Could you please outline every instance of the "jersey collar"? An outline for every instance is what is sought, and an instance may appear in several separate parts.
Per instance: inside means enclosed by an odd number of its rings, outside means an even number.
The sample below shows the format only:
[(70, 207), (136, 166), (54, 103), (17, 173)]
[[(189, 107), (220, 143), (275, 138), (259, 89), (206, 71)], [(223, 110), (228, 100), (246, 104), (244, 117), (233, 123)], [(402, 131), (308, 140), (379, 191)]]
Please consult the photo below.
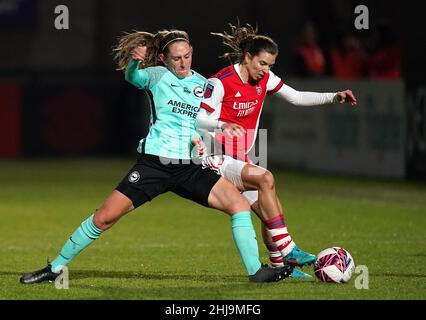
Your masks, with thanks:
[(243, 81), (240, 71), (240, 63), (237, 63), (233, 65), (234, 69), (238, 76), (241, 82), (245, 84), (246, 82)]

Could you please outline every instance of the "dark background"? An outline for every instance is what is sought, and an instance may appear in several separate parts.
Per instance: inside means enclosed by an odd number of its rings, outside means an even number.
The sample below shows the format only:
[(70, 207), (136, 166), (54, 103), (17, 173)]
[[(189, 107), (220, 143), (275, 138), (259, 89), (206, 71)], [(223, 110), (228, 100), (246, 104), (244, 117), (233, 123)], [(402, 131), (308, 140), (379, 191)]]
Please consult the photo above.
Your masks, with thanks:
[[(208, 33), (226, 30), (228, 22), (236, 23), (238, 18), (242, 23), (258, 24), (259, 33), (271, 36), (280, 46), (280, 54), (273, 71), (284, 79), (303, 77), (296, 65), (295, 46), (307, 21), (312, 21), (317, 28), (320, 46), (326, 50), (333, 45), (342, 30), (351, 32), (368, 48), (374, 47), (375, 34), (380, 26), (386, 24), (394, 34), (403, 51), (401, 77), (405, 84), (407, 119), (407, 139), (406, 144), (407, 178), (426, 178), (426, 92), (425, 88), (426, 54), (425, 19), (426, 3), (422, 1), (344, 1), (340, 0), (302, 1), (242, 1), (149, 1), (77, 0), (73, 1), (35, 0), (0, 0), (0, 158), (18, 159), (36, 156), (113, 155), (135, 155), (137, 143), (147, 130), (148, 108), (141, 108), (147, 96), (124, 81), (122, 72), (115, 71), (111, 51), (117, 39), (124, 31), (141, 30), (152, 32), (162, 29), (177, 28), (188, 32), (195, 50), (193, 68), (207, 77), (229, 63), (218, 58), (223, 52), (221, 42)], [(356, 30), (354, 8), (361, 4), (369, 8), (370, 30)], [(53, 24), (58, 15), (53, 12), (57, 5), (66, 5), (69, 10), (69, 30), (57, 30)], [(320, 77), (332, 77), (329, 72)]]

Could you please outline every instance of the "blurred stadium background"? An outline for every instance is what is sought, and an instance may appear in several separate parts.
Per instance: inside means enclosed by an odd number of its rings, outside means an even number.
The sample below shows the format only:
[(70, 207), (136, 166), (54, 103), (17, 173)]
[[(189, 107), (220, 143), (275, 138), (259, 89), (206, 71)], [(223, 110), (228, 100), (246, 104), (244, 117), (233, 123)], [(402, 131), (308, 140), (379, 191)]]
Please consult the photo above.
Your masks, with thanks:
[[(358, 108), (336, 106), (319, 109), (289, 107), (272, 97), (266, 101), (260, 128), (268, 128), (268, 167), (277, 174), (279, 192), (287, 197), (292, 211), (312, 212), (319, 203), (310, 208), (303, 208), (303, 191), (308, 198), (325, 185), (337, 183), (337, 187), (329, 192), (334, 197), (345, 197), (353, 191), (357, 201), (376, 201), (402, 207), (412, 204), (413, 208), (392, 213), (397, 222), (411, 221), (403, 233), (414, 236), (402, 244), (416, 244), (417, 257), (408, 273), (409, 281), (421, 280), (420, 298), (425, 298), (424, 272), (417, 268), (424, 263), (426, 192), (426, 84), (425, 2), (309, 0), (264, 2), (251, 0), (215, 1), (204, 2), (183, 0), (178, 2), (91, 0), (0, 0), (0, 150), (0, 189), (3, 199), (0, 203), (0, 219), (4, 221), (2, 236), (12, 241), (4, 253), (12, 258), (9, 264), (4, 259), (1, 274), (12, 284), (18, 274), (45, 262), (36, 260), (44, 251), (34, 252), (29, 247), (40, 234), (30, 231), (41, 221), (47, 221), (53, 229), (61, 221), (59, 231), (46, 237), (55, 243), (48, 248), (52, 258), (74, 226), (101, 202), (135, 160), (137, 141), (146, 134), (149, 118), (145, 94), (126, 83), (121, 72), (115, 71), (111, 49), (123, 31), (141, 30), (153, 32), (167, 27), (187, 30), (195, 49), (192, 68), (207, 77), (228, 63), (217, 58), (224, 52), (221, 43), (208, 33), (227, 30), (227, 23), (238, 21), (258, 25), (260, 33), (271, 36), (279, 45), (281, 51), (273, 71), (286, 83), (300, 90), (325, 91), (351, 88), (358, 97)], [(354, 8), (361, 4), (369, 8), (369, 30), (356, 30)], [(57, 5), (66, 5), (69, 10), (69, 30), (57, 30), (54, 25)], [(24, 218), (28, 236), (19, 249), (14, 248), (13, 235), (6, 232), (21, 224)], [(310, 235), (301, 231), (309, 216), (302, 214), (294, 227), (306, 245)], [(366, 191), (375, 186), (374, 192), (361, 192), (364, 183), (348, 184), (352, 177), (368, 177)], [(311, 250), (319, 250), (338, 241), (332, 233), (323, 244), (316, 244)], [(64, 209), (67, 203), (79, 200), (68, 211), (53, 219), (57, 207)], [(162, 201), (175, 201), (173, 208), (183, 207), (182, 200), (168, 197), (158, 199), (160, 210)], [(388, 210), (374, 208), (378, 220), (386, 221)], [(19, 263), (19, 273), (7, 272), (25, 254), (28, 258)], [(359, 256), (364, 248), (374, 248), (374, 243), (356, 245)], [(20, 298), (19, 288), (8, 294), (2, 297)], [(345, 229), (344, 239), (349, 241), (356, 232)], [(335, 219), (334, 213), (322, 208), (320, 214)], [(339, 176), (349, 182), (339, 191), (340, 179), (329, 174)], [(70, 179), (70, 185), (57, 183), (56, 174), (62, 179)], [(322, 297), (311, 288), (310, 298)], [(398, 298), (398, 291), (383, 297)], [(56, 188), (68, 187), (64, 196)], [(347, 298), (344, 293), (326, 297)], [(295, 187), (297, 196), (292, 198), (291, 187)], [(105, 177), (99, 168), (110, 171)], [(367, 297), (380, 298), (384, 295), (374, 294)], [(179, 299), (180, 291), (170, 297)], [(131, 289), (124, 297), (133, 297)], [(229, 297), (218, 293), (214, 298)], [(302, 293), (291, 298), (304, 298)], [(326, 197), (324, 189), (319, 197)], [(411, 220), (407, 212), (414, 212)], [(417, 297), (407, 292), (406, 297)], [(356, 214), (356, 208), (347, 214)]]
[[(0, 33), (3, 45), (0, 54), (0, 98), (1, 103), (0, 126), (0, 157), (10, 159), (52, 155), (134, 155), (137, 142), (147, 129), (147, 108), (140, 107), (146, 97), (124, 81), (122, 73), (114, 70), (111, 49), (123, 31), (144, 30), (153, 32), (163, 28), (178, 28), (189, 31), (195, 50), (193, 68), (208, 77), (227, 63), (217, 58), (223, 51), (223, 45), (208, 32), (226, 30), (228, 21), (235, 23), (238, 17), (242, 23), (258, 24), (260, 32), (272, 36), (280, 46), (280, 55), (274, 70), (285, 82), (302, 90), (352, 88), (359, 98), (358, 110), (353, 112), (347, 108), (330, 109), (318, 115), (305, 110), (266, 107), (262, 125), (270, 131), (269, 161), (272, 166), (289, 165), (297, 168), (374, 176), (405, 178), (426, 178), (425, 61), (424, 56), (425, 38), (421, 24), (425, 5), (420, 2), (402, 6), (400, 2), (374, 1), (362, 2), (369, 8), (369, 30), (357, 30), (354, 26), (356, 1), (273, 1), (266, 6), (257, 1), (217, 1), (202, 5), (194, 1), (183, 1), (163, 7), (144, 1), (96, 1), (2, 0), (0, 4)], [(324, 61), (308, 68), (300, 54), (302, 38), (315, 38), (313, 52), (322, 56)], [(55, 6), (66, 5), (69, 10), (69, 30), (55, 29)], [(334, 57), (333, 52), (345, 39), (349, 56), (344, 67)], [(402, 52), (388, 53), (396, 46)], [(380, 63), (381, 71), (373, 70)], [(277, 154), (278, 142), (282, 153)], [(387, 49), (388, 55), (379, 55)], [(266, 103), (274, 104), (272, 99)]]

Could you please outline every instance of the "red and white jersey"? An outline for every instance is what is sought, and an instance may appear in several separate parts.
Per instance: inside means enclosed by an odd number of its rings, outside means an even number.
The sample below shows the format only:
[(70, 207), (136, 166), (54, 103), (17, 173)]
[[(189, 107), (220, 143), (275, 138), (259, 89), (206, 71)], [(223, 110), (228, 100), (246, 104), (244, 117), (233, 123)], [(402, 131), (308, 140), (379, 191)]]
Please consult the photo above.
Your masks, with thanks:
[(233, 157), (248, 161), (247, 154), (252, 148), (255, 142), (261, 113), (266, 95), (276, 93), (283, 85), (282, 80), (271, 71), (255, 84), (243, 82), (239, 70), (239, 64), (235, 64), (227, 67), (221, 70), (209, 79), (205, 87), (204, 96), (200, 106), (209, 112), (217, 119), (221, 122), (228, 123), (235, 123), (240, 125), (247, 131), (243, 137), (231, 139), (225, 138), (223, 134), (219, 133), (214, 134), (215, 141), (221, 143), (224, 153)]

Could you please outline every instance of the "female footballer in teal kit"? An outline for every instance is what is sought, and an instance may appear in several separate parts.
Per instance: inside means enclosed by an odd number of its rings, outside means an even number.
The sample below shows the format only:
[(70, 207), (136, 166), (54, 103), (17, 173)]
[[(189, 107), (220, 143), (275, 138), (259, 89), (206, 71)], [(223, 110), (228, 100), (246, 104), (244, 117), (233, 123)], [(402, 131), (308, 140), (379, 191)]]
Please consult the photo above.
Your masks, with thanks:
[(191, 161), (191, 150), (199, 137), (195, 130), (195, 119), (199, 109), (205, 78), (191, 69), (192, 57), (192, 48), (187, 34), (182, 31), (160, 31), (154, 35), (149, 33), (139, 32), (124, 36), (116, 49), (116, 58), (120, 69), (125, 69), (125, 79), (140, 89), (149, 90), (152, 94), (154, 106), (152, 112), (150, 129), (148, 135), (140, 141), (138, 148), (140, 156), (137, 162), (106, 200), (102, 207), (81, 224), (65, 244), (57, 257), (45, 268), (23, 275), (19, 281), (26, 284), (36, 283), (55, 279), (60, 275), (62, 266), (68, 265), (80, 251), (88, 246), (106, 230), (112, 226), (124, 215), (161, 194), (170, 191), (203, 205), (224, 211), (231, 216), (232, 231), (235, 242), (251, 281), (258, 282), (278, 281), (287, 277), (293, 269), (289, 266), (275, 269), (260, 265), (257, 242), (251, 220), (249, 204), (232, 184), (209, 169), (204, 169)]

